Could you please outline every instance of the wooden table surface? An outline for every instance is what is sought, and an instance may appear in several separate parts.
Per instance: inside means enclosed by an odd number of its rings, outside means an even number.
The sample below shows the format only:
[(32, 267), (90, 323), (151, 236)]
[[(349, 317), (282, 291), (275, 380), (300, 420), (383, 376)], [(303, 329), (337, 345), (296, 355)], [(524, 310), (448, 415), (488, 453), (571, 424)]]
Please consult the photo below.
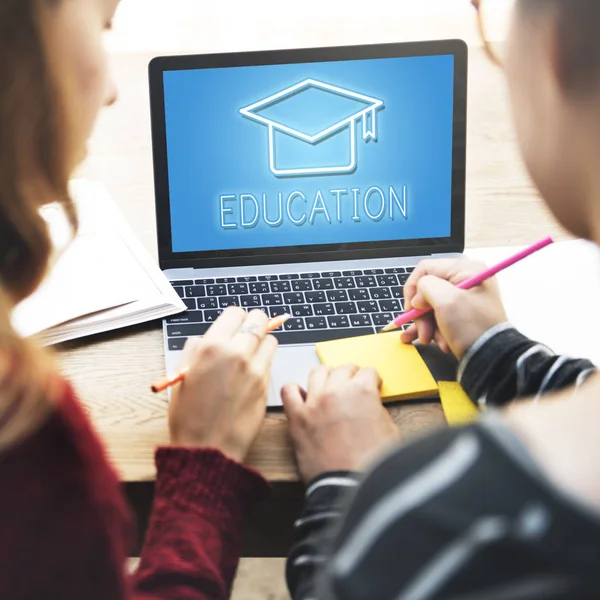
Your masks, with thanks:
[[(167, 402), (165, 395), (155, 396), (149, 392), (149, 382), (164, 374), (164, 363), (161, 326), (158, 322), (63, 345), (58, 351), (59, 364), (74, 383), (93, 419), (123, 480), (129, 483), (154, 479), (153, 453), (156, 446), (168, 442), (166, 422)], [(560, 239), (566, 237), (543, 206), (521, 164), (510, 122), (503, 75), (487, 62), (480, 48), (474, 47), (470, 54), (468, 135), (467, 206), (467, 247), (525, 244), (550, 233)], [(156, 256), (156, 245), (147, 76), (147, 65), (153, 54), (138, 52), (121, 52), (114, 55), (114, 72), (120, 91), (119, 103), (103, 113), (91, 146), (91, 154), (82, 171), (83, 176), (104, 182), (145, 246)], [(286, 418), (281, 412), (267, 414), (262, 431), (247, 461), (273, 482), (296, 482), (297, 475), (286, 431)], [(445, 424), (440, 407), (436, 402), (395, 406), (390, 409), (401, 430), (408, 435)]]

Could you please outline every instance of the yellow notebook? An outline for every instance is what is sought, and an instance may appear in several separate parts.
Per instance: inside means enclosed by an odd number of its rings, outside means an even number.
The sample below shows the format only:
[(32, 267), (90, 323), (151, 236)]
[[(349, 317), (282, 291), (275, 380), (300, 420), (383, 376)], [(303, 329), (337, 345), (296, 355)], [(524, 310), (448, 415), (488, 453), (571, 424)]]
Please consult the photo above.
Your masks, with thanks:
[(441, 403), (447, 421), (450, 426), (461, 426), (473, 422), (479, 417), (480, 411), (467, 395), (460, 384), (456, 382), (444, 382), (440, 381), (438, 384)]
[(316, 345), (317, 354), (323, 364), (334, 367), (350, 364), (355, 364), (361, 367), (372, 367), (376, 369), (383, 381), (382, 394), (383, 401), (407, 400), (435, 396), (438, 390), (437, 383), (415, 347), (401, 342), (399, 333), (388, 333), (320, 343)]

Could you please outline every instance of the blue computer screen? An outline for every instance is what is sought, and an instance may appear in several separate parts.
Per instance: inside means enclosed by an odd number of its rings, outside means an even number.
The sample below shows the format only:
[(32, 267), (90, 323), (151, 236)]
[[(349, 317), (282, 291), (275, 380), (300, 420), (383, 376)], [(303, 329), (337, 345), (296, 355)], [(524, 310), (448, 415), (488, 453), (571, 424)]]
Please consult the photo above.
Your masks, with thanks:
[(451, 233), (451, 204), (454, 74), (454, 56), (453, 55), (173, 71), (164, 72), (165, 107), (172, 244), (173, 253), (449, 237)]

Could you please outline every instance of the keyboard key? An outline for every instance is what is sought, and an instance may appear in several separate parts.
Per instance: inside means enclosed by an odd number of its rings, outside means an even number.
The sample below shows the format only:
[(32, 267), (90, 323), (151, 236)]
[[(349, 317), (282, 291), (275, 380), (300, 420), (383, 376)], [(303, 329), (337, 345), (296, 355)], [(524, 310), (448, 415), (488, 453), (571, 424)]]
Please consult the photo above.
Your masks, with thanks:
[(410, 275), (408, 274), (400, 274), (402, 275), (398, 275), (398, 278), (400, 285), (404, 285), (408, 279)]
[(371, 317), (367, 314), (356, 314), (350, 316), (350, 322), (352, 327), (359, 327), (372, 326)]
[(389, 289), (385, 288), (373, 288), (370, 290), (371, 298), (377, 300), (387, 299), (391, 298), (391, 293)]
[(258, 277), (258, 281), (273, 281), (278, 280), (279, 276), (277, 275), (264, 275)]
[(356, 278), (356, 287), (361, 288), (372, 287), (376, 287), (376, 281), (375, 277), (371, 276), (362, 276)]
[(218, 308), (218, 301), (216, 297), (203, 297), (197, 299), (197, 303), (198, 309), (214, 309)]
[(396, 276), (397, 275), (389, 274), (387, 275), (383, 275), (377, 276), (378, 285), (382, 287), (387, 286), (393, 286), (398, 285), (398, 280)]
[(293, 305), (298, 304), (305, 304), (304, 294), (300, 292), (294, 292), (292, 293), (287, 293), (283, 295), (284, 301), (287, 304)]
[(290, 318), (284, 325), (285, 331), (297, 331), (306, 329), (304, 319), (300, 318)]
[(271, 292), (277, 293), (286, 292), (291, 292), (291, 285), (289, 281), (276, 281), (270, 283), (270, 288)]
[(336, 303), (335, 305), (336, 311), (338, 315), (354, 314), (358, 313), (356, 303), (352, 302), (344, 302), (342, 303)]
[(379, 308), (385, 312), (389, 312), (398, 313), (402, 311), (402, 303), (394, 298), (391, 300), (379, 300)]
[(239, 276), (241, 277), (237, 277), (236, 281), (240, 283), (246, 283), (255, 282), (257, 281), (257, 277), (253, 276)]
[(189, 286), (185, 288), (185, 296), (188, 297), (199, 297), (204, 296), (206, 295), (205, 290), (206, 290), (205, 286)]
[(344, 289), (339, 290), (327, 291), (327, 300), (331, 302), (341, 302), (348, 301), (348, 292)]
[(350, 276), (354, 277), (358, 276), (363, 275), (363, 271), (361, 270), (352, 270), (348, 271), (343, 271), (342, 274), (344, 276)]
[(195, 310), (193, 311), (187, 311), (183, 313), (169, 317), (166, 319), (167, 324), (178, 324), (187, 323), (204, 322), (204, 316), (202, 310)]
[(283, 305), (283, 298), (281, 294), (264, 294), (262, 297), (262, 304), (265, 306), (279, 306)]
[(196, 323), (192, 324), (180, 325), (167, 326), (167, 337), (179, 337), (200, 336), (205, 334), (209, 327), (209, 325), (205, 323)]
[(223, 310), (219, 309), (217, 310), (208, 310), (204, 311), (204, 318), (206, 322), (211, 323), (217, 320), (218, 317), (222, 314)]
[(326, 297), (325, 292), (321, 291), (312, 291), (310, 292), (306, 292), (305, 296), (308, 303), (321, 303), (326, 302)]
[(405, 273), (406, 269), (402, 267), (396, 267), (392, 268), (386, 268), (385, 271), (386, 274), (398, 274)]
[(182, 287), (194, 285), (194, 281), (190, 280), (178, 280), (176, 281), (172, 281), (171, 284), (173, 286), (177, 286)]
[(186, 298), (182, 300), (186, 305), (189, 311), (190, 310), (194, 310), (197, 308), (196, 303), (196, 299), (194, 298)]
[(295, 305), (291, 307), (292, 315), (295, 317), (309, 317), (313, 315), (313, 310), (311, 305), (305, 305)]
[(370, 298), (369, 291), (366, 289), (352, 289), (348, 291), (349, 299), (354, 301), (361, 300), (369, 300)]
[(331, 271), (333, 272), (325, 272), (321, 273), (321, 277), (328, 278), (340, 277), (342, 276), (341, 272)]
[(225, 277), (223, 278), (217, 278), (216, 281), (217, 284), (225, 284), (234, 283), (236, 282), (236, 278), (234, 277)]
[(387, 312), (398, 313), (403, 310), (402, 305), (400, 301), (396, 299), (392, 299), (388, 300), (381, 300), (379, 303), (381, 310)]
[(269, 288), (269, 284), (266, 282), (259, 282), (257, 283), (251, 283), (249, 286), (249, 290), (250, 294), (256, 294), (269, 293), (270, 289)]
[(313, 281), (313, 285), (315, 290), (325, 290), (332, 289), (334, 288), (334, 284), (332, 279), (322, 278), (324, 279), (316, 279)]
[(267, 307), (263, 306), (260, 306), (255, 308), (251, 309), (253, 310), (260, 310), (266, 314), (268, 317), (269, 315), (269, 310)]
[(406, 267), (406, 272), (408, 273), (412, 273), (414, 271), (415, 267)]
[(271, 318), (273, 318), (286, 314), (291, 314), (291, 309), (287, 306), (272, 306), (270, 307), (269, 308), (269, 313)]
[(262, 300), (260, 295), (245, 295), (240, 297), (240, 305), (245, 308), (254, 307), (260, 307), (262, 304)]
[(338, 315), (334, 316), (327, 317), (328, 324), (331, 329), (346, 328), (350, 327), (350, 322), (347, 316), (343, 315)]
[(279, 279), (282, 280), (298, 280), (300, 276), (297, 274), (285, 274), (283, 275), (279, 275)]
[(306, 323), (307, 329), (327, 329), (327, 322), (326, 317), (312, 317), (306, 319)]
[(175, 287), (173, 288), (179, 296), (180, 298), (184, 298), (185, 296), (185, 291), (183, 287)]
[(227, 285), (228, 295), (243, 295), (249, 293), (248, 289), (248, 285), (245, 283), (238, 283), (234, 284)]
[(239, 306), (240, 304), (239, 297), (237, 296), (221, 296), (223, 297), (219, 297), (219, 307), (224, 309), (230, 306)]
[(173, 339), (169, 339), (168, 342), (168, 348), (170, 351), (174, 351), (183, 350), (184, 346), (187, 341), (187, 338), (177, 338)]
[(334, 284), (336, 289), (342, 289), (355, 288), (356, 284), (354, 278), (350, 277), (343, 277), (334, 279)]
[(379, 275), (383, 274), (383, 269), (367, 269), (369, 270), (364, 270), (364, 274), (367, 275)]
[(319, 316), (326, 315), (331, 315), (335, 314), (335, 310), (334, 305), (329, 303), (323, 304), (314, 304), (313, 307), (315, 315)]
[(363, 302), (358, 302), (357, 304), (359, 313), (365, 314), (366, 313), (375, 313), (379, 312), (379, 308), (376, 301), (367, 301)]
[(213, 279), (198, 279), (194, 281), (195, 286), (196, 285), (210, 285), (215, 283), (215, 280)]
[(389, 324), (395, 317), (390, 313), (380, 313), (372, 315), (373, 322), (376, 327), (382, 327)]
[(312, 284), (310, 280), (300, 280), (296, 281), (292, 281), (292, 290), (295, 291), (309, 291), (313, 289), (313, 288)]
[(203, 297), (204, 295), (211, 296), (224, 296), (226, 293), (226, 285), (207, 285), (206, 288), (206, 294), (201, 294)]
[(322, 276), (318, 273), (304, 273), (300, 274), (300, 276), (301, 279), (314, 279), (319, 278)]
[(403, 289), (402, 287), (393, 287), (391, 288), (392, 296), (395, 298), (402, 299), (404, 298)]

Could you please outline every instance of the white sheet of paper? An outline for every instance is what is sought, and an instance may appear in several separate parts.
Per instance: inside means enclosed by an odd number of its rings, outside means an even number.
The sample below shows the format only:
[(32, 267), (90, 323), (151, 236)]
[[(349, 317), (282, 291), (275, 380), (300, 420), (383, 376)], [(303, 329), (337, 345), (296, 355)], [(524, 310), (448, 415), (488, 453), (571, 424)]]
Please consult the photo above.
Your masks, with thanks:
[[(600, 331), (600, 249), (594, 244), (581, 239), (553, 244), (505, 270), (497, 276), (509, 320), (523, 333), (532, 339), (543, 343), (556, 353), (590, 360), (600, 366), (600, 342), (596, 337), (596, 332)], [(471, 258), (481, 260), (490, 266), (516, 253), (521, 247), (503, 247), (497, 248), (468, 249), (464, 253)]]

